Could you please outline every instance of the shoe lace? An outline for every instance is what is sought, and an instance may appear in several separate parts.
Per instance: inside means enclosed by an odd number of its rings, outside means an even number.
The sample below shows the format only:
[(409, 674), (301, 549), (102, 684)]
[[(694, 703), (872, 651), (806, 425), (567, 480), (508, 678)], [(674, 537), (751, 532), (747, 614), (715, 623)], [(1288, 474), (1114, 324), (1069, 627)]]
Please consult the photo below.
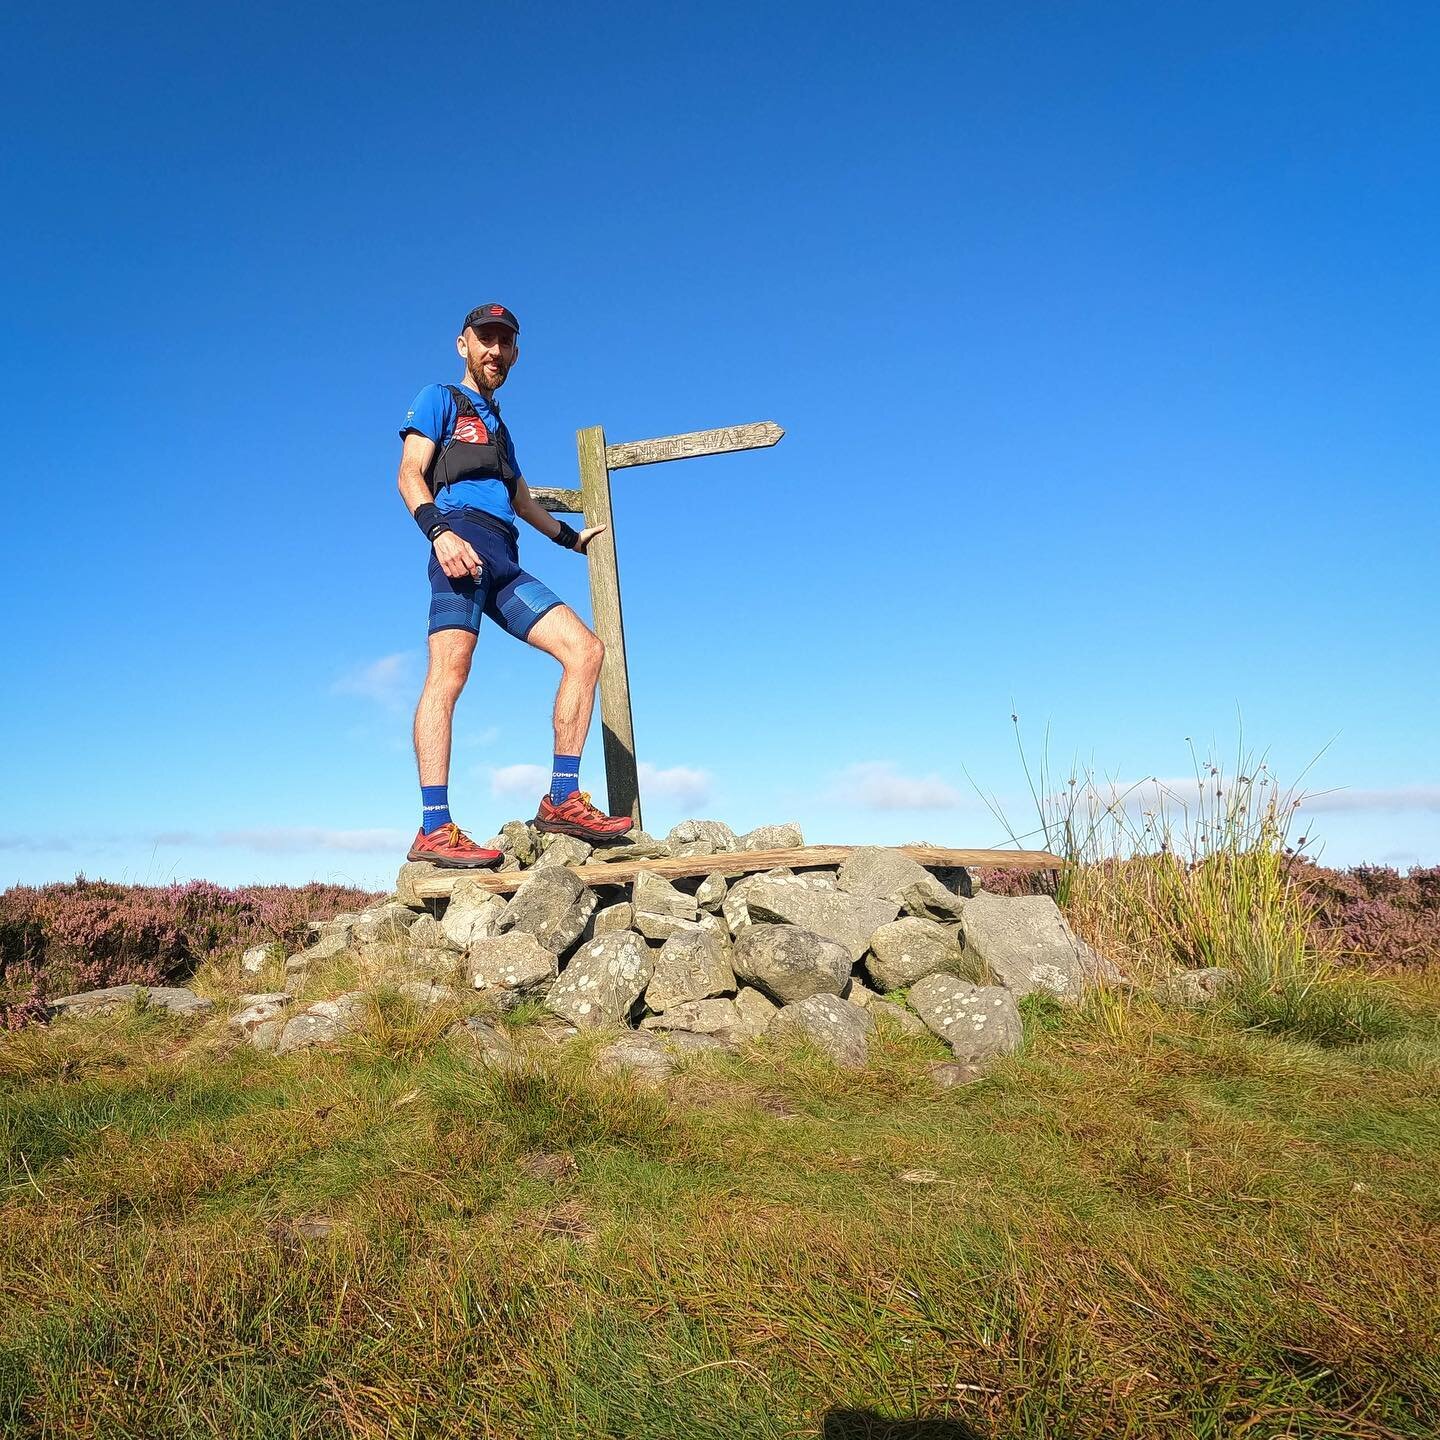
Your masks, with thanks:
[(440, 827), (436, 833), (443, 838), (441, 843), (448, 847), (459, 847), (464, 845), (473, 844), (469, 837), (452, 821)]

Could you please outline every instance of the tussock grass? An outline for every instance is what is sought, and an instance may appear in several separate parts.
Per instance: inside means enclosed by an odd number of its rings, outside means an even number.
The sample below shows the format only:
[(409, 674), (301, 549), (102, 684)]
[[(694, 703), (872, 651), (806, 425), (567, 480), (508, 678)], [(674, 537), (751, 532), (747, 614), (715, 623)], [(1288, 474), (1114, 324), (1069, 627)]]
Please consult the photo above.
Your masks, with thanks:
[(0, 1050), (5, 1170), (0, 1200), (0, 1436), (707, 1437), (865, 1434), (860, 1416), (945, 1418), (981, 1437), (1430, 1437), (1440, 1408), (1440, 1205), (1432, 1182), (1440, 1152), (1440, 1054), (1432, 987), (1394, 991), (1408, 1026), (1390, 1037), (1300, 1040), (1293, 1029), (1242, 1027), (1235, 1012), (1171, 1014), (1138, 996), (1099, 995), (1076, 1011), (1027, 1000), (1027, 1048), (974, 1086), (937, 1094), (924, 1079), (932, 1044), (882, 1030), (869, 1075), (844, 1075), (801, 1049), (698, 1056), (668, 1092), (596, 1076), (580, 1050), (534, 1046), (525, 1068), (495, 1074), (389, 996), (353, 1048), (274, 1060), (143, 1013), (8, 1036)]

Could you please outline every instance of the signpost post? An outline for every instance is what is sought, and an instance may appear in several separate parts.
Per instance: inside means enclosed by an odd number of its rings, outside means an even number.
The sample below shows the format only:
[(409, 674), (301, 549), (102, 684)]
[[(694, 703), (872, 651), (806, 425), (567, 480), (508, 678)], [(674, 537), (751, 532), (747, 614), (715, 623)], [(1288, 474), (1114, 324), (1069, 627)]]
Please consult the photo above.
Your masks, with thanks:
[(642, 822), (610, 486), (611, 471), (683, 459), (774, 446), (785, 431), (773, 422), (764, 422), (608, 445), (601, 426), (576, 431), (581, 489), (533, 488), (534, 499), (549, 512), (582, 513), (587, 528), (604, 524), (606, 531), (590, 543), (588, 554), (593, 616), (596, 634), (606, 646), (600, 681), (601, 714), (609, 813), (632, 816), (637, 829)]

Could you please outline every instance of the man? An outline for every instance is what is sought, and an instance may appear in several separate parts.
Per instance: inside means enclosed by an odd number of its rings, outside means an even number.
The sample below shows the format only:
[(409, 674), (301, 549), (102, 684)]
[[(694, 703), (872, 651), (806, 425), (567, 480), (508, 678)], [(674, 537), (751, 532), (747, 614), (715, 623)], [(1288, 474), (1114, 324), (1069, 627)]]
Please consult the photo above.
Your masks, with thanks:
[(484, 868), (500, 864), (501, 853), (475, 844), (450, 818), (448, 784), (454, 708), (469, 675), (482, 616), (488, 616), (503, 630), (554, 657), (563, 666), (553, 711), (554, 751), (550, 791), (540, 801), (535, 827), (598, 842), (616, 840), (631, 828), (631, 819), (603, 814), (578, 787), (579, 759), (590, 723), (604, 647), (591, 630), (541, 582), (519, 568), (515, 520), (521, 519), (561, 546), (583, 553), (605, 526), (576, 531), (542, 510), (529, 493), (495, 397), (518, 358), (518, 321), (507, 308), (491, 302), (469, 312), (455, 346), (466, 367), (459, 386), (427, 385), (417, 396), (400, 431), (403, 444), (398, 483), (401, 496), (430, 545), (429, 666), (413, 724), (422, 800), (422, 824), (407, 857), (449, 867)]

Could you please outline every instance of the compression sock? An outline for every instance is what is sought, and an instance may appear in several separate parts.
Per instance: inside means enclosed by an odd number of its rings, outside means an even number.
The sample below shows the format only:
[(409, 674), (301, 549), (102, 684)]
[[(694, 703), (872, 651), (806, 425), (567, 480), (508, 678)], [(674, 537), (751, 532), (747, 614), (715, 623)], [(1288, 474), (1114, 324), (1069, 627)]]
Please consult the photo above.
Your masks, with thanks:
[(570, 756), (555, 754), (553, 760), (552, 777), (550, 789), (550, 799), (553, 804), (559, 804), (578, 790), (579, 756)]
[(437, 786), (422, 786), (422, 830), (427, 836), (446, 824), (452, 823), (448, 805), (448, 784)]

